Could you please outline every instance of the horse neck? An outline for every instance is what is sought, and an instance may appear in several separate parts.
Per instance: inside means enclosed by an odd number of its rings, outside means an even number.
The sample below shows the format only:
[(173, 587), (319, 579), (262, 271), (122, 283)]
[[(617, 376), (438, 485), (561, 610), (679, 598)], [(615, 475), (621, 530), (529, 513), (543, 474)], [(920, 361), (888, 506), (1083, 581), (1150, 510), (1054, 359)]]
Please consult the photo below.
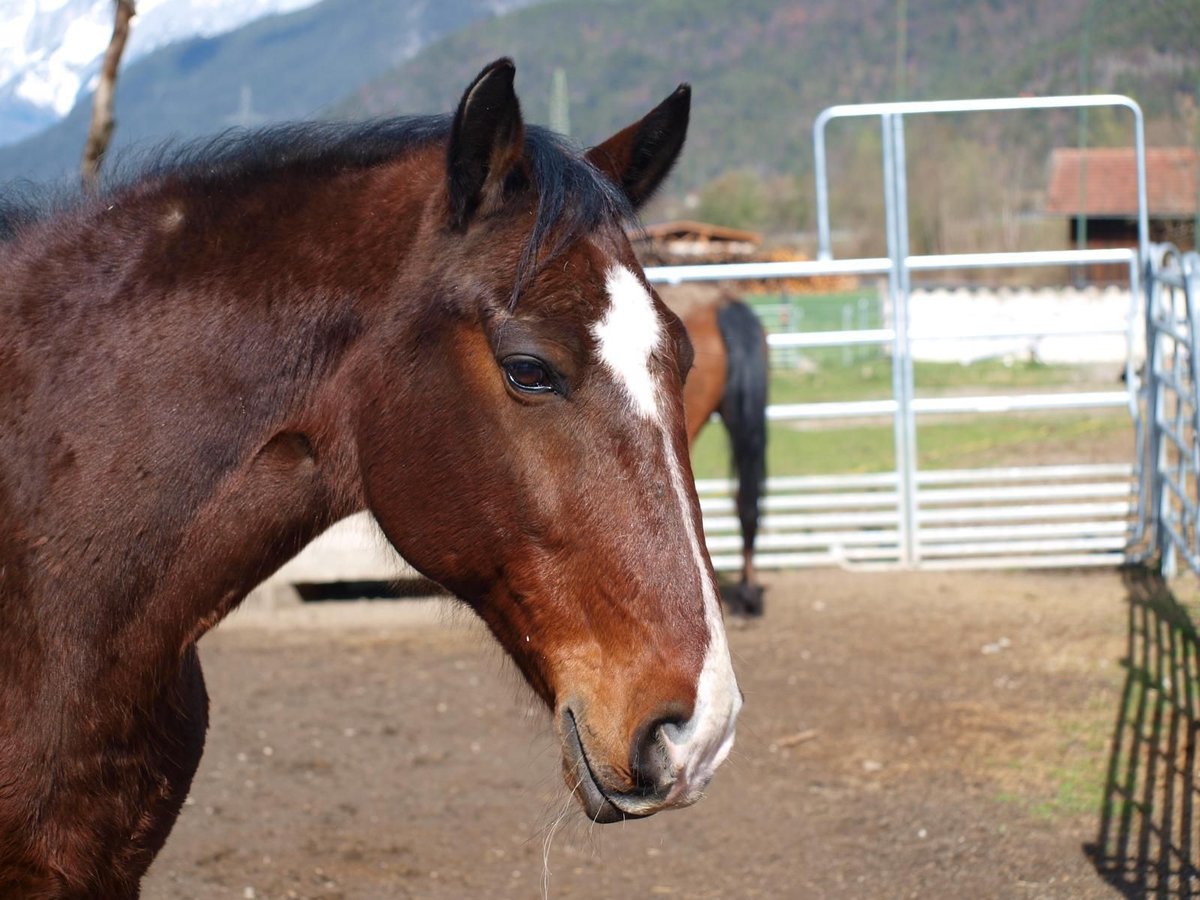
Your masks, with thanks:
[[(88, 669), (80, 641), (92, 645), (92, 667), (152, 651), (170, 658), (219, 620), (250, 589), (331, 522), (363, 505), (346, 417), (353, 386), (347, 363), (371, 335), (375, 301), (404, 264), (424, 199), (393, 193), (388, 210), (376, 203), (383, 173), (357, 173), (317, 185), (276, 183), (213, 208), (200, 193), (183, 190), (129, 196), (117, 215), (86, 223), (72, 243), (58, 222), (53, 260), (33, 254), (27, 242), (5, 268), (9, 290), (0, 287), (0, 314), (16, 318), (20, 341), (0, 348), (0, 418), (18, 425), (0, 434), (0, 590), (12, 598), (0, 606), (4, 618), (21, 618), (22, 632)], [(97, 246), (112, 253), (103, 266), (94, 265)], [(90, 622), (91, 627), (60, 627), (63, 622)]]

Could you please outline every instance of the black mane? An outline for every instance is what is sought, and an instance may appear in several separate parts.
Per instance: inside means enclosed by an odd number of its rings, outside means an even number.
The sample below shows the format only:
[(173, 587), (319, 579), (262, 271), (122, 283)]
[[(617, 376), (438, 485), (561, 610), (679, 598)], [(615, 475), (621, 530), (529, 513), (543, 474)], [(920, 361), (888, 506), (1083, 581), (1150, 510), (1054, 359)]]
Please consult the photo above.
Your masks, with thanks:
[(146, 179), (171, 177), (218, 188), (283, 172), (297, 172), (318, 176), (365, 169), (390, 161), (406, 152), (449, 135), (449, 116), (408, 116), (351, 123), (323, 122), (286, 123), (253, 130), (234, 127), (218, 134), (182, 143), (170, 141), (149, 151), (119, 160), (105, 184), (106, 193)]
[[(147, 181), (168, 179), (196, 184), (217, 192), (287, 172), (323, 177), (346, 171), (364, 170), (390, 161), (406, 152), (448, 137), (452, 118), (440, 115), (389, 118), (356, 123), (294, 123), (253, 130), (231, 129), (217, 135), (183, 143), (169, 142), (142, 153), (127, 153), (117, 160), (102, 183), (100, 201)], [(525, 126), (525, 149), (530, 177), (538, 192), (538, 214), (523, 258), (520, 284), (542, 256), (552, 256), (564, 245), (595, 229), (604, 221), (623, 223), (633, 220), (633, 212), (623, 193), (585, 160), (579, 150), (554, 132), (535, 126)], [(0, 241), (11, 240), (32, 223), (80, 207), (88, 198), (77, 187), (64, 189), (19, 182), (0, 191)], [(557, 230), (557, 241), (547, 248), (548, 237)]]

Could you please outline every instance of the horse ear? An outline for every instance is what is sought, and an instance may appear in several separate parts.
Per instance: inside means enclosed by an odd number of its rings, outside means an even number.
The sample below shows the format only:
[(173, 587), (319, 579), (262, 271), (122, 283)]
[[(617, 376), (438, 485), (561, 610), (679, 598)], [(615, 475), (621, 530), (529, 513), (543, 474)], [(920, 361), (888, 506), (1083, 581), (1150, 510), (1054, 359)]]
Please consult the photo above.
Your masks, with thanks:
[(511, 59), (502, 58), (485, 67), (463, 94), (454, 117), (450, 137), (447, 164), (447, 172), (451, 225), (456, 230), (464, 230), (472, 214), (483, 204), (499, 196), (504, 180), (523, 152), (524, 130), (518, 99), (513, 88), (515, 66)]
[(664, 181), (683, 147), (689, 120), (691, 93), (690, 84), (681, 84), (673, 93), (642, 119), (627, 127), (587, 152), (588, 160), (622, 189), (635, 208), (642, 206)]

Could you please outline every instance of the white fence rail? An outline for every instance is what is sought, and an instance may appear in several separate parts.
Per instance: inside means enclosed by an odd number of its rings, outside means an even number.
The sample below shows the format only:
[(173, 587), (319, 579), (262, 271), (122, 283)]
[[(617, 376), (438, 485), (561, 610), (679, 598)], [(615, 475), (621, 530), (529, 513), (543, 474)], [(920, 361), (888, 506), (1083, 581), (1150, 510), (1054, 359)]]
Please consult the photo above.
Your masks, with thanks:
[[(1116, 464), (967, 469), (951, 471), (920, 470), (915, 461), (919, 417), (1103, 409), (1137, 412), (1136, 374), (1128, 371), (1126, 389), (916, 398), (912, 379), (893, 379), (893, 396), (887, 399), (773, 404), (767, 410), (771, 422), (828, 422), (834, 420), (891, 420), (898, 436), (912, 428), (911, 453), (897, 453), (897, 468), (888, 472), (767, 479), (755, 562), (762, 569), (836, 565), (848, 568), (920, 567), (924, 568), (1106, 566), (1121, 562), (1136, 520), (1133, 513), (1138, 470), (1135, 464)], [(862, 260), (814, 262), (665, 267), (646, 270), (652, 281), (667, 283), (711, 279), (715, 273), (756, 280), (877, 271), (889, 261)], [(742, 564), (732, 482), (717, 480), (698, 482), (709, 549), (718, 570), (735, 570)], [(911, 343), (919, 338), (892, 320), (882, 328), (768, 335), (771, 348), (818, 348), (874, 344), (887, 348), (894, 359), (911, 359)], [(1136, 253), (1128, 249), (973, 255), (969, 261), (1023, 265), (1072, 265), (1084, 260), (1123, 264), (1130, 270), (1131, 290), (1136, 281)], [(1096, 328), (1109, 333), (1118, 329), (1132, 345), (1137, 309), (1130, 308), (1123, 323)], [(955, 256), (908, 257), (926, 271), (936, 266), (954, 268)], [(893, 317), (907, 308), (903, 303), (891, 303)]]
[[(1134, 467), (1126, 464), (918, 471), (917, 521), (922, 568), (991, 568), (1005, 566), (1114, 565), (1122, 561), (1130, 532)], [(756, 555), (756, 565), (764, 569), (835, 565), (864, 569), (902, 565), (899, 475), (893, 473), (769, 479)], [(706, 479), (698, 484), (709, 550), (718, 569), (736, 569), (740, 564), (741, 537), (733, 508), (733, 482)]]

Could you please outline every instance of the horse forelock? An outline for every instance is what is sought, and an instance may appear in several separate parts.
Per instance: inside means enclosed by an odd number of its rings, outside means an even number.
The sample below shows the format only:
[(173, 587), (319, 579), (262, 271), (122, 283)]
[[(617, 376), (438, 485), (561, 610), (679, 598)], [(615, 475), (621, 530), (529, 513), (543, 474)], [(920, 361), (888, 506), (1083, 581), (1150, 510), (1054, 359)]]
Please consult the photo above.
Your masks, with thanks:
[(510, 307), (516, 306), (524, 289), (539, 269), (555, 259), (565, 248), (607, 224), (622, 226), (635, 221), (635, 212), (622, 190), (603, 175), (574, 147), (563, 137), (543, 128), (526, 126), (525, 161), (538, 196), (536, 218), (517, 270)]

